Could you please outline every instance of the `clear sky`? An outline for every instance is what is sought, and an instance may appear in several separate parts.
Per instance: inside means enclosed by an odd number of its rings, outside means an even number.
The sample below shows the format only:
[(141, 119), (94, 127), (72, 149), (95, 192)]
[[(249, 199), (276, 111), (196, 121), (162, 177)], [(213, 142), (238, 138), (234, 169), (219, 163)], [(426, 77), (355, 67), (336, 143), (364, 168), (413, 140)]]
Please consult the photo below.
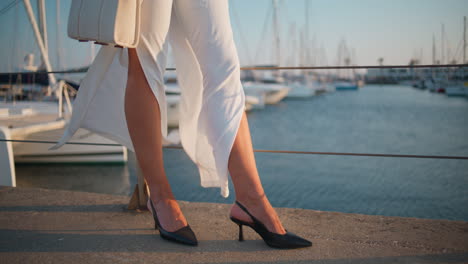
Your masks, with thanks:
[[(384, 64), (407, 64), (411, 58), (418, 58), (424, 63), (432, 63), (432, 41), (435, 36), (437, 51), (436, 57), (440, 60), (441, 50), (441, 26), (445, 26), (446, 56), (461, 62), (461, 44), (463, 33), (463, 16), (468, 16), (468, 0), (284, 0), (279, 0), (278, 17), (281, 48), (282, 65), (292, 66), (300, 64), (299, 55), (304, 54), (305, 48), (301, 48), (301, 31), (304, 46), (308, 48), (310, 55), (308, 60), (303, 59), (302, 64), (330, 65), (337, 64), (339, 42), (345, 41), (350, 54), (354, 59), (353, 64), (376, 64), (379, 57), (384, 58)], [(273, 25), (271, 13), (272, 0), (230, 0), (231, 21), (242, 65), (253, 64), (275, 63), (273, 35)], [(0, 61), (0, 72), (16, 70), (23, 64), (24, 55), (31, 52), (36, 54), (36, 62), (39, 58), (39, 52), (22, 1), (18, 5), (0, 16), (0, 34), (1, 38)], [(60, 69), (85, 65), (91, 61), (89, 45), (68, 39), (66, 35), (67, 18), (71, 0), (60, 0), (60, 32), (57, 36), (56, 15), (56, 0), (46, 0), (50, 53), (53, 69)], [(309, 41), (307, 42), (305, 30), (306, 1), (309, 6)], [(9, 4), (12, 0), (0, 0), (0, 10)], [(33, 9), (37, 1), (32, 0)], [(59, 63), (57, 50), (61, 54)]]

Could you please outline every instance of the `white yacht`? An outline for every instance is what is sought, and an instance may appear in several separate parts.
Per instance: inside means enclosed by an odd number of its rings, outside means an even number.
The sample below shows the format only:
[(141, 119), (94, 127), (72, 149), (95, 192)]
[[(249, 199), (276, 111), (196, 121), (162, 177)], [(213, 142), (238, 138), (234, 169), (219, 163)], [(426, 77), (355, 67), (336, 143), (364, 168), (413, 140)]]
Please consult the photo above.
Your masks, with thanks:
[(287, 85), (291, 88), (287, 95), (288, 98), (303, 98), (310, 97), (315, 95), (316, 91), (312, 85), (313, 84), (308, 83), (298, 82), (294, 82)]
[(316, 95), (319, 90), (320, 90), (320, 86), (317, 84), (319, 83), (312, 80), (308, 80), (307, 75), (306, 77), (305, 73), (301, 75), (290, 75), (286, 76), (287, 82), (290, 89), (287, 95), (288, 98), (305, 98), (310, 97)]
[[(123, 163), (127, 162), (127, 149), (113, 141), (99, 135), (80, 128), (70, 141), (78, 143), (91, 143), (91, 145), (66, 144), (62, 148), (55, 150), (48, 150), (60, 137), (63, 132), (71, 113), (64, 113), (62, 117), (58, 117), (57, 112), (57, 102), (51, 101), (42, 102), (36, 101), (17, 101), (19, 102), (0, 103), (0, 126), (7, 135), (13, 140), (49, 141), (52, 143), (28, 142), (12, 142), (12, 149), (15, 163)], [(106, 146), (92, 145), (97, 143), (113, 144), (118, 146)]]
[(445, 92), (447, 96), (466, 96), (468, 93), (468, 87), (464, 85), (461, 83), (457, 84), (452, 84), (448, 85), (445, 89)]
[(245, 82), (243, 85), (246, 96), (247, 95), (253, 96), (259, 98), (263, 97), (266, 104), (276, 104), (286, 97), (290, 89), (289, 87), (281, 84), (270, 83), (256, 82)]
[(246, 95), (250, 95), (260, 97), (264, 96), (264, 102), (267, 104), (276, 104), (286, 97), (291, 89), (290, 87), (284, 84), (284, 80), (282, 77), (270, 75), (265, 75), (257, 80), (251, 81), (247, 81), (243, 83), (244, 90)]

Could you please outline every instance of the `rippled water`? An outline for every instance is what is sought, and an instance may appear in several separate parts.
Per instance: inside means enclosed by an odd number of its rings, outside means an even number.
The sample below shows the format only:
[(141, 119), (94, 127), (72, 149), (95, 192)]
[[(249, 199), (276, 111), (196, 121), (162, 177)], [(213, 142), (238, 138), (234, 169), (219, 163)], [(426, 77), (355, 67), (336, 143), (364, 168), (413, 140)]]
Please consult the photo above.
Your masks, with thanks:
[[(344, 152), (468, 156), (468, 100), (464, 98), (454, 98), (401, 86), (366, 86), (359, 91), (337, 92), (302, 100), (286, 100), (277, 105), (249, 113), (249, 121), (255, 149), (260, 149)], [(450, 160), (306, 155), (256, 153), (258, 167), (267, 195), (274, 206), (369, 214), (460, 220), (468, 221), (468, 160)], [(129, 194), (135, 183), (135, 162), (132, 158), (126, 166), (17, 166), (18, 186), (33, 186), (121, 194)], [(176, 197), (181, 200), (230, 203), (235, 198), (231, 183), (231, 196), (227, 199), (220, 197), (218, 188), (200, 188), (197, 169), (182, 151), (168, 149), (164, 151), (166, 169)]]

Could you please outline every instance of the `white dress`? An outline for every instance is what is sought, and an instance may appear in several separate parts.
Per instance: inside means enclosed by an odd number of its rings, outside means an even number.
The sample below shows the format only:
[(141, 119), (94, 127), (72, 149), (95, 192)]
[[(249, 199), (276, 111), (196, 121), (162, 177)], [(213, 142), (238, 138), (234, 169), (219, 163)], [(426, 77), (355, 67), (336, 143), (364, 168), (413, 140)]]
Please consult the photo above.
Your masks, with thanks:
[[(145, 75), (160, 107), (163, 142), (170, 142), (167, 136), (167, 120), (165, 92), (163, 75), (165, 70), (168, 53), (168, 44), (170, 43), (175, 61), (181, 93), (179, 125), (180, 138), (184, 150), (199, 169), (202, 187), (220, 187), (222, 197), (229, 196), (228, 182), (228, 159), (238, 130), (245, 106), (245, 98), (240, 78), (239, 62), (229, 19), (228, 0), (142, 0), (141, 36), (136, 50)], [(126, 49), (102, 46), (81, 84), (76, 98), (73, 103), (73, 113), (62, 137), (50, 150), (57, 149), (68, 141), (80, 127), (91, 131), (113, 140), (134, 151), (127, 126), (124, 109), (124, 100), (128, 67), (128, 54)]]

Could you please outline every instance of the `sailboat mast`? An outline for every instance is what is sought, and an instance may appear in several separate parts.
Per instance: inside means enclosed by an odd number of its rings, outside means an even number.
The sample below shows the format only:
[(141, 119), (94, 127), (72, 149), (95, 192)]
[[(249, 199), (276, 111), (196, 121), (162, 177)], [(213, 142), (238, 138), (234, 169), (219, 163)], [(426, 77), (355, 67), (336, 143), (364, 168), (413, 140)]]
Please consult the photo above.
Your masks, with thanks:
[(42, 38), (46, 51), (48, 51), (48, 41), (46, 17), (45, 6), (45, 1), (43, 0), (37, 0), (38, 12), (39, 23), (39, 27), (42, 37)]
[[(305, 66), (304, 60), (305, 56), (304, 57), (305, 51), (304, 53), (305, 47), (305, 43), (304, 30), (302, 29), (299, 34), (300, 38), (299, 47), (299, 65), (301, 66)], [(304, 73), (304, 70), (303, 71)]]
[(56, 47), (57, 61), (57, 67), (60, 71), (61, 70), (63, 69), (62, 58), (62, 54), (61, 35), (61, 21), (60, 4), (60, 0), (56, 0), (56, 33), (55, 31), (56, 39), (56, 43), (57, 49)]
[(310, 64), (310, 53), (309, 49), (310, 41), (309, 31), (310, 33), (309, 22), (309, 0), (305, 0), (305, 18), (306, 22), (305, 27), (305, 44), (306, 42), (305, 49), (305, 58), (306, 64)]
[[(34, 15), (30, 0), (23, 0), (24, 2), (25, 8), (32, 27), (33, 31), (35, 35), (36, 39), (38, 45), (47, 71), (52, 71), (52, 69), (48, 55), (48, 53), (45, 46), (36, 20)], [(55, 77), (54, 74), (50, 73), (48, 74), (50, 85), (54, 86), (57, 82)], [(51, 88), (49, 84), (49, 96), (51, 92)]]
[(296, 55), (295, 51), (297, 50), (296, 29), (296, 25), (293, 23), (291, 23), (290, 26), (290, 35), (291, 33), (290, 41), (289, 43), (290, 47), (289, 49), (291, 53), (289, 55), (289, 60), (288, 64), (291, 65), (296, 65)]
[[(436, 63), (436, 49), (435, 36), (433, 33), (432, 50), (432, 64), (435, 65)], [(431, 69), (431, 75), (433, 79), (435, 77), (434, 72), (434, 68)]]
[(281, 63), (280, 40), (278, 14), (278, 4), (277, 0), (272, 0), (273, 8), (273, 23), (275, 40), (275, 44), (276, 62), (279, 67)]
[(467, 28), (466, 30), (467, 24), (467, 19), (465, 15), (464, 18), (464, 27), (463, 44), (464, 42), (463, 47), (463, 63), (467, 63), (466, 57), (467, 41), (466, 34)]
[(444, 24), (442, 24), (441, 27), (441, 64), (445, 64), (445, 59), (444, 48), (445, 50), (444, 41), (444, 34), (445, 36)]

